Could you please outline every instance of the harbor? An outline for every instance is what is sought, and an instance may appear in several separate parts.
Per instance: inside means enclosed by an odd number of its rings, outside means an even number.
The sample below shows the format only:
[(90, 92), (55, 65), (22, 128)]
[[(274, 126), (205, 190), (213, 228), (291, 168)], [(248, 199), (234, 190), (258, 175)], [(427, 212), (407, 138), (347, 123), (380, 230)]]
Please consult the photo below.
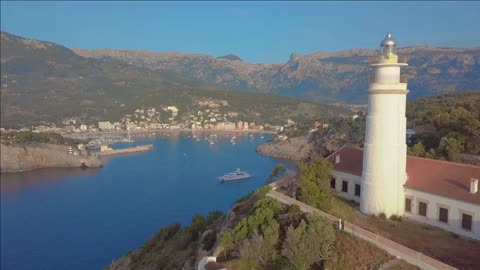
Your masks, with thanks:
[(153, 144), (147, 144), (149, 145), (144, 145), (127, 148), (117, 149), (113, 149), (107, 146), (103, 146), (100, 148), (100, 152), (98, 152), (97, 156), (110, 156), (115, 155), (128, 154), (142, 152), (148, 151), (152, 149), (153, 148)]

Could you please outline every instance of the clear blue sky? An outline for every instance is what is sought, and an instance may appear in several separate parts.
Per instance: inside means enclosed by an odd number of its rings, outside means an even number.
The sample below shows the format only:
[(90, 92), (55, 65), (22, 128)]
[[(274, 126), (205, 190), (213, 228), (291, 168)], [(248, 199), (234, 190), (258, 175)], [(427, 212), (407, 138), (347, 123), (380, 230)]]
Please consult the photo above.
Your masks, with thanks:
[(352, 48), (376, 48), (386, 32), (392, 31), (400, 46), (423, 45), (458, 47), (480, 46), (480, 2), (293, 2), (9, 2), (1, 1), (1, 29), (20, 36), (51, 41), (72, 48), (90, 48), (145, 49), (160, 51), (179, 51), (217, 56), (233, 53), (250, 62), (286, 62), (292, 52), (306, 54), (321, 51), (336, 51)]

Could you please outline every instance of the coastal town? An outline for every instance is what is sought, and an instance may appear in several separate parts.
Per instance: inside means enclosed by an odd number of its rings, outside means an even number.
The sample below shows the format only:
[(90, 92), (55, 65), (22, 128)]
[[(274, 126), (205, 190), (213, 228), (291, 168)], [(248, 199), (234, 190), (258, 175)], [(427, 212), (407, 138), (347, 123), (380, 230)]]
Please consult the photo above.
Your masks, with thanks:
[[(140, 131), (163, 130), (183, 130), (187, 129), (198, 130), (224, 130), (237, 131), (241, 130), (258, 131), (268, 131), (277, 132), (283, 130), (283, 125), (274, 125), (267, 123), (260, 123), (244, 121), (241, 113), (229, 109), (228, 101), (205, 98), (194, 102), (196, 110), (190, 110), (187, 112), (182, 112), (177, 105), (171, 105), (157, 108), (151, 107), (143, 107), (135, 109), (132, 113), (126, 114), (117, 121), (99, 121), (95, 124), (89, 124), (82, 121), (76, 117), (69, 117), (62, 120), (61, 124), (50, 123), (16, 130), (2, 128), (2, 131), (21, 131), (44, 132), (53, 132), (63, 134), (82, 133), (86, 133), (106, 131)], [(291, 119), (285, 119), (285, 125), (290, 126), (296, 123)]]

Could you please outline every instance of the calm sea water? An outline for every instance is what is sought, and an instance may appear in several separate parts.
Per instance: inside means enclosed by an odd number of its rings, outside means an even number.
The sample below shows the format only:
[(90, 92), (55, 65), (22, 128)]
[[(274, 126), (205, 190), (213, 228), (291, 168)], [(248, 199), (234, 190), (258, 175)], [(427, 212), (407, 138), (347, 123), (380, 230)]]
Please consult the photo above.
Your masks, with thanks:
[[(115, 146), (119, 148), (133, 145), (154, 144), (153, 151), (109, 158), (102, 169), (49, 169), (13, 174), (1, 174), (1, 270), (46, 269), (101, 269), (110, 264), (111, 260), (139, 247), (145, 240), (164, 226), (178, 221), (185, 225), (190, 223), (192, 216), (196, 213), (206, 214), (215, 209), (225, 212), (237, 199), (261, 186), (274, 166), (281, 161), (256, 154), (255, 147), (267, 140), (267, 136), (263, 139), (259, 135), (237, 134), (236, 146), (230, 143), (231, 134), (218, 134), (218, 141), (212, 145), (203, 138), (209, 134), (200, 135), (200, 142), (190, 137), (190, 133), (165, 137), (146, 137), (131, 144), (123, 143)], [(255, 176), (251, 179), (221, 184), (216, 177), (232, 171), (238, 167), (246, 170)]]

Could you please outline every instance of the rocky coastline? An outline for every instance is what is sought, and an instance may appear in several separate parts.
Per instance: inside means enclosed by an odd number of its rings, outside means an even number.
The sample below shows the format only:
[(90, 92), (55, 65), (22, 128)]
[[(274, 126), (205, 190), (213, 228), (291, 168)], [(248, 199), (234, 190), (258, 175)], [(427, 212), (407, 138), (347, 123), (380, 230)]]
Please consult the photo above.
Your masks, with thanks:
[(25, 171), (43, 168), (65, 168), (92, 167), (94, 168), (103, 166), (103, 162), (98, 157), (84, 153), (80, 153), (79, 155), (73, 155), (68, 153), (69, 147), (64, 145), (44, 144), (33, 144), (29, 145), (17, 145), (13, 146), (9, 145), (1, 145), (0, 158), (0, 172), (16, 172)]
[(275, 140), (259, 145), (256, 149), (257, 152), (263, 155), (269, 156), (277, 158), (299, 161), (304, 160), (309, 158), (315, 154), (314, 147), (309, 141), (305, 135), (304, 137), (297, 137), (288, 139), (284, 141), (280, 140)]

